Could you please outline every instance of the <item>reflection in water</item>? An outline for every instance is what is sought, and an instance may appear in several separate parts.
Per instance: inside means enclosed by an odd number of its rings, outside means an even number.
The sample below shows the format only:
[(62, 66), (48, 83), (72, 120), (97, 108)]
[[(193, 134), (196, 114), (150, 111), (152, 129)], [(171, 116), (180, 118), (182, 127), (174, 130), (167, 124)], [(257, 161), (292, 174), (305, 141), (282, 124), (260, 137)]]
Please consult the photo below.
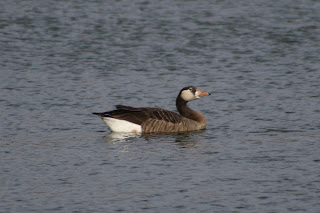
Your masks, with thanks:
[(141, 137), (141, 134), (131, 133), (120, 133), (112, 132), (108, 134), (103, 138), (106, 142), (111, 143), (125, 142), (133, 138), (137, 138)]
[(144, 137), (149, 141), (153, 140), (165, 142), (174, 142), (178, 144), (182, 147), (185, 148), (196, 147), (201, 141), (202, 137), (200, 135), (206, 130), (202, 130), (198, 131), (185, 132), (177, 133), (153, 133), (143, 134)]
[(135, 138), (142, 138), (144, 137), (147, 141), (152, 142), (174, 142), (180, 145), (181, 147), (186, 148), (195, 147), (202, 141), (202, 137), (200, 136), (204, 133), (204, 129), (200, 131), (187, 132), (177, 133), (145, 133), (140, 134), (130, 133), (117, 133), (113, 132), (108, 134), (104, 137), (104, 140), (109, 143), (114, 143), (129, 142), (133, 140)]
[(187, 148), (196, 147), (200, 144), (202, 143), (203, 137), (202, 137), (205, 130), (199, 130), (201, 131), (192, 132), (182, 133), (177, 135), (176, 142), (183, 148)]

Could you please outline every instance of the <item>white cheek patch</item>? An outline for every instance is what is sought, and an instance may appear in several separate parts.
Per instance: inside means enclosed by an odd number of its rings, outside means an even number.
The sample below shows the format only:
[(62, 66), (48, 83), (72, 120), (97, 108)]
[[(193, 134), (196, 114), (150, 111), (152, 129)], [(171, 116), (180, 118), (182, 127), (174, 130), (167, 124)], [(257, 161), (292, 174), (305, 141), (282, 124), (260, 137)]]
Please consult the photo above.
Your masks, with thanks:
[(198, 98), (200, 98), (198, 91), (195, 92), (195, 97)]
[(183, 92), (182, 90), (181, 97), (186, 101), (191, 101), (197, 98), (195, 96), (190, 90), (184, 90)]

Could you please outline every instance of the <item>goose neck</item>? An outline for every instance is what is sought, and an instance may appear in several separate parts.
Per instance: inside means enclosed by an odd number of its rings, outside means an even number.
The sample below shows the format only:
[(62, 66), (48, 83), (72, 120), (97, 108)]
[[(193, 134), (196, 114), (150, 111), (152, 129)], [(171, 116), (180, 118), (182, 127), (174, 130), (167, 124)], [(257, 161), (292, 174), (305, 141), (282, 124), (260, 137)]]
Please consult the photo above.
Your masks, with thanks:
[(206, 123), (206, 119), (205, 118), (202, 114), (191, 109), (187, 106), (187, 104), (188, 102), (184, 100), (180, 97), (178, 96), (176, 100), (176, 105), (177, 109), (180, 114), (181, 115), (185, 117), (195, 121), (201, 123), (205, 124)]

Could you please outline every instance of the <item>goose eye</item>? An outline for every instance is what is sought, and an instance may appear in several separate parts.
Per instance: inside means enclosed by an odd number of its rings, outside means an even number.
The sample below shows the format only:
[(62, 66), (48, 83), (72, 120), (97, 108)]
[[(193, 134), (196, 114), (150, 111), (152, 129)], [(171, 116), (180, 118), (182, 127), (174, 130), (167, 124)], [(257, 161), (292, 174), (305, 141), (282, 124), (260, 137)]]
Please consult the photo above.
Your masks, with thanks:
[(189, 88), (190, 91), (192, 91), (192, 88)]

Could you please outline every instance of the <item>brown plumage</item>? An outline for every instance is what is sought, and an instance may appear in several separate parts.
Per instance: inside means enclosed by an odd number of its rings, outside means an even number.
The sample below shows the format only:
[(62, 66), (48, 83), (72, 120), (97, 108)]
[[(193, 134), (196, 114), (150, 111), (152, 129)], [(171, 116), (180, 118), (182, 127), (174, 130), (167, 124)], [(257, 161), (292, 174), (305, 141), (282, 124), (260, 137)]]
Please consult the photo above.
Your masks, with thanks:
[[(177, 109), (180, 114), (163, 109), (159, 108), (136, 108), (128, 106), (116, 105), (116, 110), (106, 112), (102, 113), (92, 113), (99, 116), (110, 126), (111, 130), (121, 132), (121, 131), (126, 132), (138, 132), (140, 131), (144, 133), (159, 132), (180, 132), (197, 130), (206, 129), (206, 120), (204, 116), (200, 113), (190, 109), (187, 105), (187, 102), (194, 100), (203, 96), (211, 95), (209, 93), (203, 92), (195, 87), (191, 86), (182, 89), (178, 95), (176, 101), (176, 105)], [(110, 123), (110, 120), (115, 121), (115, 120), (122, 121), (126, 121), (131, 123), (129, 124), (135, 124), (134, 127), (125, 128), (121, 129), (121, 125), (127, 126), (127, 123), (121, 123), (120, 126), (115, 127), (112, 125), (119, 125), (114, 122)], [(137, 128), (136, 124), (140, 127)], [(138, 128), (141, 127), (141, 130)]]

